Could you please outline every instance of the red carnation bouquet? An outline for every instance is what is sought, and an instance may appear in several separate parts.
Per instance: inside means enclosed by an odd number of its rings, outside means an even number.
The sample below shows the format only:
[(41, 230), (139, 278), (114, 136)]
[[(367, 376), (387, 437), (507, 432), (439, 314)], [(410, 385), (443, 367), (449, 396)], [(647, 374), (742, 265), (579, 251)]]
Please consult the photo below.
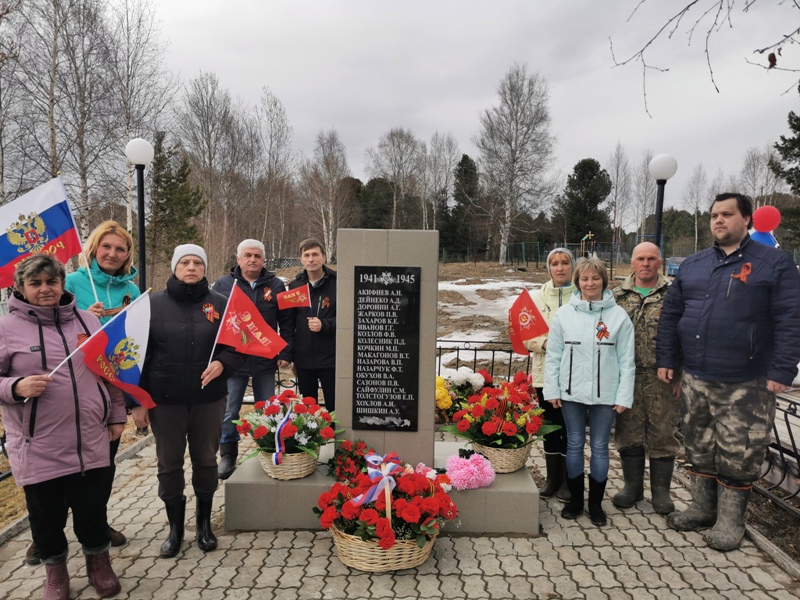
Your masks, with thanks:
[(328, 462), (328, 475), (334, 476), (338, 481), (342, 482), (355, 481), (357, 477), (366, 471), (366, 455), (369, 453), (374, 453), (374, 449), (370, 447), (362, 440), (350, 441), (352, 440), (342, 440), (336, 450), (333, 457)]
[(541, 416), (544, 411), (539, 405), (529, 377), (524, 373), (518, 372), (511, 381), (495, 383), (495, 387), (484, 387), (479, 393), (459, 402), (457, 409), (453, 415), (453, 424), (446, 425), (443, 430), (481, 445), (496, 448), (513, 449), (522, 447), (561, 427), (546, 423)]
[(437, 535), (444, 523), (457, 517), (457, 507), (448, 494), (450, 487), (448, 477), (421, 464), (415, 469), (409, 465), (402, 465), (395, 452), (382, 456), (371, 452), (366, 455), (367, 473), (362, 473), (349, 482), (335, 482), (329, 491), (321, 494), (314, 512), (320, 516), (320, 525), (325, 529), (333, 527), (346, 534), (356, 536), (365, 541), (376, 540), (381, 549), (387, 550), (393, 546), (397, 540), (415, 540), (420, 548)]
[(318, 459), (319, 447), (333, 442), (337, 432), (334, 428), (336, 422), (333, 416), (310, 397), (300, 398), (291, 390), (285, 390), (279, 395), (274, 396), (267, 401), (263, 400), (255, 403), (255, 411), (242, 416), (241, 420), (234, 421), (241, 436), (252, 436), (258, 447), (250, 456), (255, 456), (258, 452), (275, 453), (278, 445), (282, 446), (279, 451), (289, 454), (305, 452)]

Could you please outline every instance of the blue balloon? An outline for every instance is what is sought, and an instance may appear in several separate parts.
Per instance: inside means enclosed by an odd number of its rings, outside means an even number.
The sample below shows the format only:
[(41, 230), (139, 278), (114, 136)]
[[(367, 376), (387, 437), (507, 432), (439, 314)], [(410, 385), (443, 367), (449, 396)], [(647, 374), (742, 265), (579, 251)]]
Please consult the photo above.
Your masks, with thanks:
[(767, 232), (753, 231), (750, 235), (751, 239), (759, 243), (772, 247), (778, 247), (778, 243), (775, 237), (771, 233)]

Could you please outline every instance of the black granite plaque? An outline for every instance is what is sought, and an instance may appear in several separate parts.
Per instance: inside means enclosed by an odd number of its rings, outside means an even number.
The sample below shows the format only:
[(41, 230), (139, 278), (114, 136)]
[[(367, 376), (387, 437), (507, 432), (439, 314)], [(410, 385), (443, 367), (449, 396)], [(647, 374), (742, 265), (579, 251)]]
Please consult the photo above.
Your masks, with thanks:
[(355, 294), (353, 389), (353, 430), (386, 430), (414, 432), (418, 430), (420, 310), (421, 269), (417, 267), (387, 267), (355, 266)]

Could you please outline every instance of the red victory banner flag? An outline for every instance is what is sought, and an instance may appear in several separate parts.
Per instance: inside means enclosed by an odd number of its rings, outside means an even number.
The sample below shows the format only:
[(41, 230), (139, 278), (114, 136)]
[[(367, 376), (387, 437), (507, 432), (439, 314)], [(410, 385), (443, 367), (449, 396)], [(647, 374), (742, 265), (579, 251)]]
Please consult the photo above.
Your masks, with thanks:
[(509, 328), (513, 351), (518, 354), (529, 355), (529, 351), (524, 347), (523, 342), (547, 333), (549, 329), (543, 316), (536, 306), (527, 290), (523, 289), (522, 293), (515, 301), (509, 311)]
[(266, 322), (259, 312), (255, 305), (238, 286), (234, 284), (220, 327), (217, 342), (233, 347), (238, 353), (260, 356), (267, 358), (273, 358), (288, 345)]
[(279, 310), (304, 307), (311, 307), (311, 297), (308, 283), (306, 285), (287, 291), (277, 294), (277, 301)]

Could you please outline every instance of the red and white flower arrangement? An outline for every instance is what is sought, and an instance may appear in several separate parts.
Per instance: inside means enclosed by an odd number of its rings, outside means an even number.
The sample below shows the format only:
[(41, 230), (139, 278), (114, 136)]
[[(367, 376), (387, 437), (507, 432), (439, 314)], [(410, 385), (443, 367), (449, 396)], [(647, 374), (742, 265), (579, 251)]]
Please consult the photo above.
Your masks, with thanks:
[(529, 377), (526, 373), (518, 372), (511, 381), (500, 382), (496, 387), (484, 387), (481, 391), (458, 403), (457, 409), (453, 415), (453, 423), (442, 428), (448, 432), (484, 446), (509, 449), (520, 448), (560, 427), (548, 424), (541, 417), (544, 411), (539, 405)]
[(440, 375), (436, 377), (436, 387), (435, 396), (437, 416), (441, 416), (444, 422), (449, 422), (456, 411), (460, 402), (464, 401), (470, 396), (481, 391), (485, 386), (492, 386), (492, 378), (486, 370), (472, 371), (467, 367), (461, 367), (457, 370), (442, 368)]
[(252, 436), (258, 446), (251, 456), (259, 452), (269, 453), (282, 452), (288, 454), (305, 452), (317, 458), (320, 447), (333, 442), (336, 434), (334, 417), (310, 397), (300, 398), (291, 390), (284, 390), (281, 394), (255, 403), (255, 411), (242, 416), (240, 420), (234, 422), (240, 435)]
[(408, 465), (402, 465), (395, 452), (382, 456), (370, 452), (366, 457), (368, 470), (349, 482), (337, 482), (327, 491), (321, 494), (314, 512), (319, 515), (322, 528), (327, 529), (333, 527), (346, 534), (356, 536), (365, 541), (375, 540), (382, 549), (387, 550), (393, 546), (397, 540), (415, 540), (420, 548), (437, 535), (444, 522), (457, 518), (457, 507), (448, 494), (449, 482), (447, 477), (421, 464), (415, 469)]

